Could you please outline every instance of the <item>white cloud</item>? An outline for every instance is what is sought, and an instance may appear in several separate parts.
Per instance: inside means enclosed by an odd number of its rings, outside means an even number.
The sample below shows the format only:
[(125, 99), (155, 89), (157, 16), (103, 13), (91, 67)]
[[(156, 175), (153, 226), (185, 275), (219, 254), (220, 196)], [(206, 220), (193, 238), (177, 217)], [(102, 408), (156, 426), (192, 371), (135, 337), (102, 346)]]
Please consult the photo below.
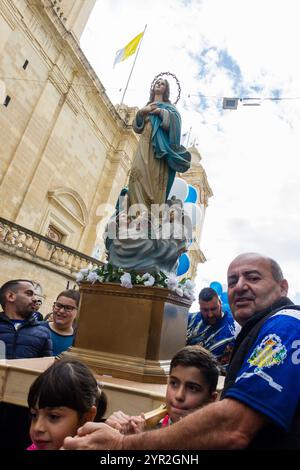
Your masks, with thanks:
[[(300, 145), (300, 99), (279, 101), (259, 100), (260, 106), (243, 106), (251, 101), (240, 102), (237, 111), (222, 111), (222, 96), (270, 98), (276, 93), (285, 98), (300, 97), (300, 72), (297, 58), (293, 52), (300, 40), (300, 31), (298, 25), (298, 0), (193, 0), (189, 1), (169, 0), (102, 0), (97, 2), (82, 40), (82, 46), (114, 104), (120, 101), (133, 61), (133, 57), (112, 68), (115, 53), (148, 25), (125, 101), (127, 105), (141, 106), (146, 102), (153, 77), (162, 70), (176, 73), (181, 83), (182, 98), (178, 104), (183, 120), (183, 132), (192, 126), (191, 141), (196, 138), (214, 195), (210, 200), (202, 237), (202, 249), (209, 261), (199, 267), (198, 287), (215, 280), (226, 283), (226, 267), (233, 257), (242, 251), (257, 251), (270, 255), (279, 261), (290, 283), (292, 296), (300, 291), (299, 263), (300, 243), (299, 151)], [(208, 99), (202, 102), (198, 95), (206, 95)]]

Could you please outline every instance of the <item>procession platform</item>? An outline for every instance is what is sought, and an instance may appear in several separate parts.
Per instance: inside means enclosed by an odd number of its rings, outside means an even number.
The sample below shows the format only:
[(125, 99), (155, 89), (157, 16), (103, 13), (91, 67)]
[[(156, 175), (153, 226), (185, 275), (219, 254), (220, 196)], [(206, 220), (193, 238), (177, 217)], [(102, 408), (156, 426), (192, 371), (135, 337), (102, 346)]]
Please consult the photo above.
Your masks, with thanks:
[[(164, 403), (166, 388), (166, 384), (156, 384), (132, 381), (104, 375), (95, 375), (96, 379), (100, 381), (108, 398), (108, 406), (106, 416), (109, 416), (113, 411), (121, 410), (132, 415), (136, 415), (146, 411), (152, 410)], [(0, 401), (27, 407), (27, 397), (30, 386), (36, 378), (41, 373), (54, 362), (55, 357), (46, 357), (42, 358), (7, 360), (0, 360)], [(218, 391), (222, 390), (224, 382), (224, 377), (220, 376), (218, 383)]]
[[(166, 388), (166, 384), (160, 384), (142, 383), (104, 375), (95, 375), (96, 379), (100, 381), (108, 398), (107, 416), (118, 409), (133, 415), (156, 408), (164, 402)], [(55, 357), (45, 357), (43, 358), (4, 360), (0, 360), (0, 401), (27, 407), (27, 397), (29, 389), (35, 378), (54, 362)]]

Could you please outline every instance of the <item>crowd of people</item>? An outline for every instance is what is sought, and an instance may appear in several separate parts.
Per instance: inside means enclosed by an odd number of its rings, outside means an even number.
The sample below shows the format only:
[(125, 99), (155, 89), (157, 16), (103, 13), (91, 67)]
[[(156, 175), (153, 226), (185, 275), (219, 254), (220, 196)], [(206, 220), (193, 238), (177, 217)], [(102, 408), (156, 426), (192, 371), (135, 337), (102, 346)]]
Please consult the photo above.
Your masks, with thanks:
[(288, 284), (277, 262), (267, 257), (254, 253), (246, 253), (238, 256), (230, 264), (228, 270), (228, 292), (229, 302), (235, 319), (241, 326), (241, 330), (236, 339), (227, 371), (223, 391), (220, 399), (195, 410), (169, 427), (156, 430), (125, 434), (104, 423), (86, 423), (78, 429), (76, 437), (68, 437), (64, 440), (63, 449), (107, 450), (112, 449), (132, 450), (195, 449), (199, 450), (220, 449), (300, 449), (300, 421), (299, 408), (300, 396), (299, 362), (300, 307), (293, 304), (287, 296)]
[[(224, 316), (217, 294), (206, 288), (201, 291), (199, 297), (200, 312), (188, 315), (187, 345), (172, 358), (166, 394), (166, 413), (155, 430), (147, 431), (145, 415), (132, 416), (118, 409), (104, 421), (103, 415), (106, 407), (106, 398), (87, 367), (75, 359), (59, 359), (33, 383), (28, 396), (31, 425), (17, 406), (4, 403), (0, 404), (0, 427), (1, 441), (10, 440), (8, 448), (13, 442), (7, 423), (13, 423), (12, 416), (20, 423), (21, 418), (27, 433), (26, 440), (21, 440), (23, 448), (38, 449), (199, 449), (288, 448), (300, 448), (300, 417), (299, 412), (300, 387), (299, 370), (300, 307), (293, 304), (287, 296), (288, 283), (276, 261), (256, 253), (245, 253), (234, 259), (228, 269), (228, 295), (233, 317)], [(0, 315), (0, 338), (6, 345), (6, 358), (30, 358), (54, 355), (58, 356), (72, 345), (75, 333), (74, 324), (79, 304), (79, 292), (75, 290), (63, 290), (54, 301), (51, 322), (37, 319), (36, 314), (39, 310), (33, 283), (27, 279), (7, 281), (0, 289), (0, 301), (4, 311)], [(215, 393), (219, 372), (225, 374), (224, 388), (220, 397)], [(233, 318), (242, 328), (235, 336)], [(15, 426), (11, 430), (16, 437)]]
[(33, 282), (26, 279), (19, 279), (6, 282), (0, 289), (0, 301), (3, 311), (0, 315), (0, 340), (4, 342), (5, 346), (5, 359), (14, 359), (40, 357), (58, 355), (72, 346), (74, 338), (74, 323), (77, 313), (79, 305), (80, 295), (77, 290), (71, 289), (62, 291), (57, 297), (53, 304), (52, 312), (49, 313), (45, 319), (39, 310), (42, 304), (41, 300), (37, 298)]
[[(59, 359), (37, 378), (30, 388), (28, 399), (30, 423), (27, 410), (12, 404), (0, 403), (0, 445), (7, 449), (54, 450), (133, 450), (194, 449), (198, 450), (221, 449), (300, 449), (300, 307), (293, 304), (287, 296), (288, 284), (277, 261), (256, 253), (245, 253), (236, 257), (227, 268), (228, 296), (231, 312), (223, 312), (219, 297), (213, 289), (204, 287), (199, 296), (199, 312), (189, 314), (187, 328), (187, 345), (172, 357), (166, 395), (166, 413), (155, 429), (146, 431), (146, 415), (131, 416), (119, 409), (105, 420), (106, 398), (90, 370), (78, 360), (61, 358), (61, 354), (72, 346), (76, 333), (75, 325), (80, 296), (77, 290), (65, 290), (59, 293), (53, 304), (52, 312), (44, 317), (41, 313), (41, 300), (36, 294), (33, 281), (26, 279), (9, 280), (0, 289), (0, 302), (4, 311), (0, 314), (0, 340), (4, 345), (5, 359), (36, 358), (53, 355)], [(129, 205), (142, 204), (146, 207), (166, 202), (177, 171), (184, 172), (189, 168), (191, 155), (180, 144), (180, 115), (169, 99), (170, 92), (168, 80), (158, 78), (152, 87), (149, 102), (137, 114), (134, 125), (136, 132), (142, 134), (133, 163), (126, 191)], [(215, 393), (219, 372), (225, 375), (224, 387), (220, 397)], [(237, 323), (241, 329), (237, 335)]]
[[(3, 310), (0, 314), (0, 340), (4, 346), (0, 349), (4, 356), (0, 359), (18, 359), (37, 358), (49, 356), (58, 356), (73, 344), (75, 332), (74, 323), (78, 309), (80, 296), (77, 290), (70, 289), (62, 291), (57, 297), (53, 304), (52, 311), (44, 318), (41, 312), (42, 301), (35, 291), (35, 283), (27, 279), (17, 279), (6, 282), (0, 289), (0, 303)], [(13, 404), (0, 402), (0, 446), (4, 448), (10, 448), (13, 444), (15, 448), (21, 449), (28, 444), (29, 437), (28, 433), (29, 417), (27, 409)]]

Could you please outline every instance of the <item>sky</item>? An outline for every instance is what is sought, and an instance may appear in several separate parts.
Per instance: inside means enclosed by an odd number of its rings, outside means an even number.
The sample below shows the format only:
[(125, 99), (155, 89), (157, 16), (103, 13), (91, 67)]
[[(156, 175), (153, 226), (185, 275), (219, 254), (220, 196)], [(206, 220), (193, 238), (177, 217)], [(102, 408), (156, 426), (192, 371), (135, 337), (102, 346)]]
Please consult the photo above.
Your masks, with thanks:
[[(112, 68), (116, 52), (147, 27), (124, 100), (126, 105), (141, 107), (148, 101), (150, 84), (157, 73), (169, 71), (176, 75), (181, 85), (181, 96), (177, 106), (182, 116), (182, 133), (188, 132), (191, 126), (190, 144), (194, 141), (202, 157), (201, 161), (214, 194), (209, 200), (201, 240), (201, 249), (208, 261), (198, 266), (197, 289), (207, 286), (213, 281), (220, 282), (226, 292), (226, 274), (228, 265), (233, 258), (243, 252), (256, 251), (278, 260), (290, 285), (289, 296), (300, 304), (300, 196), (300, 70), (297, 50), (300, 39), (298, 0), (142, 0), (98, 0), (81, 39), (81, 47), (104, 86), (113, 104), (120, 103), (134, 59), (134, 55)], [(241, 97), (237, 110), (223, 110), (222, 105), (223, 97)], [(171, 80), (171, 100), (177, 96), (175, 83)]]

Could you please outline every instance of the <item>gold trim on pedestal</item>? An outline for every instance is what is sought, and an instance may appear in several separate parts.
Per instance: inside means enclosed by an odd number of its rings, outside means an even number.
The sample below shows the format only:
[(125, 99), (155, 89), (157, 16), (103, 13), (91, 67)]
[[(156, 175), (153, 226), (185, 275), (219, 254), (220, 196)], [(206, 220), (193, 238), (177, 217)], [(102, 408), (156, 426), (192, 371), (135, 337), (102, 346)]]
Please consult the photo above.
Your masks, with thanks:
[(169, 289), (161, 287), (147, 287), (140, 285), (136, 285), (131, 288), (123, 288), (120, 284), (112, 283), (97, 283), (93, 284), (87, 283), (80, 283), (80, 290), (81, 294), (85, 292), (93, 293), (97, 294), (100, 292), (105, 293), (105, 295), (110, 295), (124, 297), (133, 297), (138, 298), (162, 300), (163, 301), (170, 300), (174, 304), (187, 306), (189, 308), (191, 305), (191, 300), (184, 297), (180, 297), (173, 291)]
[(180, 297), (170, 290), (165, 288), (138, 286), (128, 289), (113, 283), (98, 283), (92, 284), (80, 283), (81, 298), (76, 337), (74, 346), (63, 355), (75, 355), (85, 362), (98, 374), (102, 374), (149, 383), (166, 383), (169, 370), (170, 359), (180, 349), (185, 346), (186, 336), (187, 316), (191, 301), (186, 298)]
[(70, 351), (65, 352), (61, 355), (64, 357), (76, 357), (86, 363), (97, 375), (109, 375), (129, 380), (134, 380), (139, 381), (143, 375), (143, 382), (153, 383), (153, 375), (156, 378), (155, 383), (165, 383), (169, 372), (170, 361), (154, 361), (144, 360), (130, 356), (113, 354), (72, 347)]

